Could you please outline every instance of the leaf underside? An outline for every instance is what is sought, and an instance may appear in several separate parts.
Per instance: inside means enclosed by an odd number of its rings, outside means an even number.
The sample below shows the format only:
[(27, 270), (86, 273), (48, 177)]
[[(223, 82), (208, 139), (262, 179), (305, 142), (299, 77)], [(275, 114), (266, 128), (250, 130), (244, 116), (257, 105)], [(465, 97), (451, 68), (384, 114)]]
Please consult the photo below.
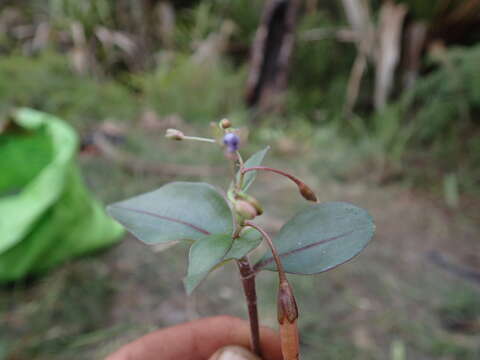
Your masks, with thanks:
[[(340, 202), (329, 202), (310, 206), (300, 212), (284, 225), (274, 240), (275, 245), (279, 253), (286, 272), (294, 274), (315, 274), (327, 271), (351, 259), (364, 249), (373, 236), (375, 230), (375, 226), (371, 217), (365, 210), (348, 203)], [(270, 253), (269, 252), (255, 265), (255, 269), (277, 270)]]
[(222, 261), (225, 255), (231, 247), (233, 241), (231, 234), (221, 234), (219, 235), (211, 235), (197, 241), (191, 246), (189, 256), (189, 261), (187, 277), (184, 280), (185, 289), (189, 295), (217, 264)]
[(209, 273), (214, 268), (222, 265), (229, 260), (239, 259), (246, 255), (260, 244), (261, 236), (252, 229), (245, 229), (237, 239), (233, 240), (232, 235), (234, 226), (231, 211), (225, 199), (211, 185), (203, 183), (172, 182), (152, 192), (137, 196), (130, 199), (113, 204), (108, 207), (109, 214), (122, 224), (139, 239), (148, 244), (159, 244), (164, 245), (184, 240), (194, 241), (190, 249), (188, 273), (184, 281), (187, 292), (191, 293)]
[(140, 240), (148, 244), (154, 244), (182, 240), (199, 240), (208, 235), (223, 234), (231, 234), (233, 230), (233, 223), (231, 211), (223, 196), (211, 185), (204, 183), (180, 182), (172, 182), (154, 191), (123, 201), (110, 205), (107, 210), (110, 215), (123, 225)]

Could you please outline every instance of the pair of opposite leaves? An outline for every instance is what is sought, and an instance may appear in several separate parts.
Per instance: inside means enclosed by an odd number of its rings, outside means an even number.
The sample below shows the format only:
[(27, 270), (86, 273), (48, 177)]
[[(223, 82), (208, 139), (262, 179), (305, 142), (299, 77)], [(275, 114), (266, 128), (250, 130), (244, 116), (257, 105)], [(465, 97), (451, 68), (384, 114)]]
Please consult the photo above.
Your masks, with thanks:
[[(189, 254), (188, 274), (184, 281), (187, 292), (191, 293), (212, 269), (230, 260), (239, 259), (246, 255), (258, 246), (262, 239), (257, 230), (250, 228), (244, 230), (239, 238), (233, 240), (234, 223), (232, 212), (224, 197), (212, 186), (205, 183), (183, 182), (172, 182), (156, 190), (109, 206), (109, 213), (139, 239), (148, 244), (155, 244), (180, 241), (192, 241)], [(274, 242), (282, 260), (286, 272), (296, 274), (314, 274), (326, 271), (349, 260), (363, 250), (373, 236), (375, 226), (371, 217), (365, 210), (344, 202), (328, 202), (311, 205), (303, 209), (284, 225), (275, 238)], [(255, 265), (256, 269), (277, 270), (270, 253), (266, 253)], [(269, 147), (253, 155), (245, 164), (246, 167), (260, 166)], [(243, 189), (245, 192), (255, 179), (256, 171), (245, 173)]]

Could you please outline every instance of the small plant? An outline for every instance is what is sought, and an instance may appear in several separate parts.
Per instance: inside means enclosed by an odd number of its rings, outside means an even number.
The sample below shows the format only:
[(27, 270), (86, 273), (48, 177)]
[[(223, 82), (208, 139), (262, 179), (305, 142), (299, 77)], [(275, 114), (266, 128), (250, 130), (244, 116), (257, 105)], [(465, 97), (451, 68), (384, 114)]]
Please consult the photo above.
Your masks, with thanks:
[[(283, 356), (285, 360), (299, 359), (298, 310), (295, 298), (286, 274), (317, 274), (331, 269), (349, 260), (362, 251), (372, 237), (375, 229), (372, 219), (366, 211), (351, 204), (340, 202), (319, 203), (313, 190), (297, 177), (278, 169), (260, 166), (269, 148), (262, 149), (244, 162), (239, 151), (241, 143), (239, 131), (232, 128), (229, 120), (223, 118), (218, 125), (214, 124), (217, 139), (210, 139), (183, 135), (181, 131), (172, 128), (167, 131), (166, 137), (175, 140), (194, 140), (215, 144), (224, 149), (226, 158), (232, 163), (233, 174), (231, 183), (225, 197), (209, 184), (189, 182), (175, 182), (167, 184), (157, 190), (109, 206), (109, 213), (146, 244), (186, 241), (191, 243), (187, 276), (184, 280), (186, 290), (189, 295), (212, 270), (230, 261), (237, 263), (246, 297), (251, 330), (251, 346), (253, 351), (261, 357), (258, 316), (256, 302), (255, 277), (262, 270), (278, 271), (279, 282), (277, 305)], [(260, 171), (268, 171), (286, 177), (295, 183), (302, 197), (313, 203), (301, 211), (285, 224), (273, 240), (253, 219), (264, 213), (261, 204), (247, 192)], [(252, 266), (248, 255), (261, 244), (262, 238), (270, 250)]]

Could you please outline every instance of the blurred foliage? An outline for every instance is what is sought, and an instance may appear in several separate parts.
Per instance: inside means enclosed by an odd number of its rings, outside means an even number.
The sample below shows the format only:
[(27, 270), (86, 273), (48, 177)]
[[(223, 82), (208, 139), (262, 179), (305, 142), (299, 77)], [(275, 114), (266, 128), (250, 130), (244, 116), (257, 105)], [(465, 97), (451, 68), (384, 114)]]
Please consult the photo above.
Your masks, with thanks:
[(233, 40), (236, 46), (241, 46), (246, 55), (247, 55), (257, 27), (260, 15), (262, 11), (264, 2), (260, 0), (240, 0), (236, 1), (224, 0), (213, 0), (213, 8), (222, 18), (229, 19), (236, 25), (236, 31)]
[(67, 60), (64, 56), (52, 53), (46, 53), (36, 57), (27, 57), (16, 55), (0, 58), (0, 111), (4, 113), (14, 106), (28, 106), (54, 114), (65, 119), (79, 127), (87, 126), (104, 119), (115, 119), (122, 120), (131, 119), (136, 113), (138, 109), (137, 101), (125, 87), (114, 81), (100, 81), (80, 76), (73, 72)]
[(435, 60), (437, 67), (432, 71), (419, 79), (413, 88), (402, 95), (398, 101), (391, 104), (384, 111), (373, 116), (371, 127), (366, 131), (381, 144), (385, 153), (398, 162), (411, 153), (412, 149), (425, 151), (426, 161), (436, 161), (444, 172), (459, 172), (462, 176), (459, 182), (471, 190), (479, 185), (480, 154), (479, 125), (478, 116), (480, 112), (480, 74), (477, 69), (480, 62), (480, 45), (467, 48), (455, 48), (438, 55)]
[(438, 312), (441, 321), (444, 327), (452, 331), (468, 333), (476, 333), (480, 332), (480, 300), (478, 291), (475, 291), (467, 287), (459, 288), (459, 291), (454, 294), (450, 293), (443, 304), (439, 307)]
[(480, 73), (478, 69), (480, 62), (480, 44), (474, 47), (451, 49), (436, 59), (440, 67), (420, 79), (411, 94), (404, 95), (404, 108), (415, 107), (415, 117), (419, 124), (417, 133), (418, 141), (425, 143), (432, 143), (442, 137), (449, 142), (458, 139), (457, 135), (461, 134), (468, 135), (476, 121), (475, 116), (480, 110)]
[(478, 2), (475, 0), (406, 0), (397, 0), (401, 3), (405, 3), (408, 7), (412, 15), (417, 19), (432, 21), (434, 21), (449, 13), (451, 13), (461, 8), (462, 6), (466, 9), (470, 8), (471, 9), (476, 6)]
[(229, 42), (229, 52), (231, 60), (237, 64), (242, 65), (248, 58), (251, 42), (252, 41), (256, 30), (263, 5), (262, 1), (237, 0), (239, 1), (220, 0), (202, 1), (195, 7), (185, 9), (178, 13), (178, 17), (175, 32), (175, 41), (177, 50), (190, 51), (196, 47), (211, 34), (217, 32), (226, 21), (231, 22), (234, 28), (233, 33)]
[[(93, 30), (96, 26), (103, 25), (111, 25), (114, 20), (114, 16), (115, 4), (109, 0), (84, 0), (80, 1), (72, 0), (48, 0), (48, 15), (53, 24), (68, 28), (72, 22), (78, 22), (84, 26), (88, 30)], [(41, 1), (37, 3), (39, 8), (45, 6), (45, 1)]]
[(191, 51), (200, 41), (204, 39), (213, 31), (217, 30), (221, 26), (222, 20), (220, 14), (216, 13), (211, 3), (205, 2), (193, 8), (188, 8), (182, 11), (179, 15), (179, 20), (176, 25), (175, 33), (175, 37), (177, 49), (182, 49), (185, 51)]
[(319, 41), (308, 41), (302, 40), (301, 34), (312, 28), (330, 28), (338, 25), (340, 20), (336, 14), (329, 11), (321, 11), (305, 16), (301, 22), (298, 31), (300, 35), (294, 55), (289, 90), (287, 111), (289, 115), (294, 115), (302, 114), (308, 118), (314, 123), (319, 124), (334, 121), (342, 111), (347, 83), (351, 65), (355, 56), (354, 48), (349, 44), (342, 43), (333, 38), (329, 38)]
[[(177, 114), (189, 122), (208, 122), (229, 115), (242, 123), (250, 117), (242, 99), (250, 46), (259, 22), (264, 2), (259, 0), (203, 0), (170, 2), (175, 16), (169, 20), (161, 17), (155, 2), (143, 1), (136, 4), (125, 0), (76, 1), (71, 0), (33, 0), (29, 2), (6, 1), (0, 24), (6, 31), (0, 35), (0, 109), (4, 111), (13, 106), (26, 105), (59, 115), (81, 128), (105, 119), (135, 119), (146, 108), (155, 110), (159, 116)], [(303, 36), (311, 30), (326, 30), (334, 32), (345, 27), (347, 23), (341, 4), (317, 2), (316, 10), (306, 12), (300, 21), (284, 114), (264, 115), (262, 124), (275, 127), (269, 136), (281, 139), (286, 136), (302, 138), (295, 129), (309, 127), (306, 133), (314, 135), (302, 142), (315, 146), (324, 145), (323, 134), (327, 133), (334, 137), (331, 142), (345, 149), (346, 139), (375, 161), (390, 162), (404, 169), (413, 162), (431, 165), (435, 177), (453, 173), (458, 177), (461, 190), (478, 187), (480, 142), (477, 138), (480, 89), (478, 46), (447, 50), (445, 58), (424, 62), (416, 85), (407, 91), (398, 87), (391, 103), (381, 112), (373, 113), (371, 96), (374, 76), (371, 68), (367, 69), (359, 96), (355, 114), (349, 117), (343, 112), (347, 85), (356, 54), (355, 46), (329, 35), (316, 40)], [(466, 12), (474, 2), (438, 0), (403, 0), (410, 8), (409, 21), (424, 20), (433, 27), (436, 35), (462, 28), (449, 27), (459, 23), (471, 26), (472, 17)], [(119, 41), (133, 41), (137, 46), (132, 54), (99, 38), (98, 29), (109, 30), (108, 36)], [(89, 69), (79, 76), (69, 64), (79, 48)], [(49, 39), (40, 46), (34, 46), (37, 28), (46, 21), (50, 27)], [(72, 24), (80, 24), (85, 35), (85, 42), (74, 40)], [(372, 0), (371, 4), (374, 19), (383, 1)], [(162, 21), (172, 21), (172, 33), (166, 36)], [(199, 56), (206, 48), (209, 53), (207, 58)], [(221, 33), (232, 24), (233, 32)], [(455, 13), (455, 23), (447, 19)]]
[(146, 104), (153, 109), (160, 115), (178, 114), (190, 122), (201, 122), (206, 123), (230, 115), (234, 117), (243, 113), (242, 96), (242, 84), (244, 80), (244, 72), (238, 69), (234, 71), (226, 62), (205, 62), (199, 63), (186, 56), (176, 56), (161, 65), (153, 72), (138, 76), (135, 80), (144, 94)]

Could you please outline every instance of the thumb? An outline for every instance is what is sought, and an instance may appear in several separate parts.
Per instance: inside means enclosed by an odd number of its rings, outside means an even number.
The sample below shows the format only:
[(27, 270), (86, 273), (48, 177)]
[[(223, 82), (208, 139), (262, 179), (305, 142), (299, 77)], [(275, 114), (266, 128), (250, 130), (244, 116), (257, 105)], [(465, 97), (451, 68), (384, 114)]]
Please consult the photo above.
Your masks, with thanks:
[(242, 347), (236, 346), (226, 346), (228, 347), (221, 348), (210, 357), (209, 360), (261, 360), (260, 358), (249, 351)]

